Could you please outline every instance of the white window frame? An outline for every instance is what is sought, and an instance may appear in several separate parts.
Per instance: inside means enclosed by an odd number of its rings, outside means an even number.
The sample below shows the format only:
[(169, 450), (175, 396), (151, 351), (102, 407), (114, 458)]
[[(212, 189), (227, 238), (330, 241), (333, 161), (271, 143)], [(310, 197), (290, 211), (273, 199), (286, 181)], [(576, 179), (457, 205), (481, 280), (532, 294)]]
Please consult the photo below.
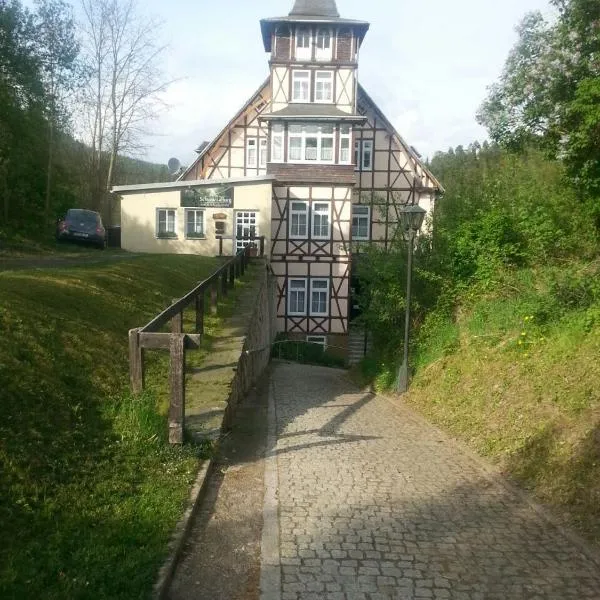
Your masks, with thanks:
[[(330, 280), (326, 278), (311, 278), (310, 281), (309, 312), (310, 316), (329, 316), (330, 302)], [(325, 294), (325, 311), (317, 311), (313, 310), (313, 295), (315, 292)], [(315, 283), (326, 283), (326, 288), (319, 288), (315, 289)]]
[[(355, 170), (359, 171), (372, 171), (374, 163), (374, 140), (368, 139), (362, 139), (360, 140), (355, 140), (354, 150)], [(370, 152), (370, 164), (365, 165), (365, 158), (367, 154), (366, 149)]]
[[(362, 140), (361, 149), (361, 171), (372, 171), (374, 162), (374, 140)], [(365, 160), (366, 154), (367, 156), (366, 148), (369, 148), (370, 156), (370, 164), (366, 165)]]
[[(296, 60), (305, 60), (310, 61), (312, 58), (312, 33), (310, 27), (297, 27), (295, 35), (295, 56)], [(298, 44), (299, 40), (299, 36), (300, 32), (308, 34), (308, 48), (303, 48), (305, 47), (300, 48)]]
[[(315, 92), (314, 99), (315, 103), (329, 104), (333, 103), (334, 72), (334, 71), (315, 71)], [(327, 78), (329, 93), (328, 97), (318, 98), (318, 89), (320, 81), (319, 80), (323, 80), (324, 76), (328, 77)], [(323, 89), (326, 90), (325, 86)]]
[[(287, 303), (288, 315), (293, 316), (306, 316), (307, 314), (308, 291), (307, 278), (299, 277), (289, 277), (287, 281)], [(302, 290), (304, 293), (304, 301), (302, 309), (299, 311), (293, 311), (291, 306), (292, 300), (292, 282), (302, 282), (304, 287), (295, 289), (299, 291)]]
[[(352, 164), (352, 126), (348, 125), (340, 125), (339, 130), (339, 164)], [(348, 147), (348, 157), (346, 161), (342, 160), (342, 156), (343, 150), (342, 146), (344, 141), (347, 141)], [(349, 133), (342, 133), (346, 129)]]
[[(335, 143), (336, 135), (334, 126), (324, 125), (292, 124), (288, 128), (288, 163), (327, 164), (334, 164), (335, 160)], [(307, 138), (317, 138), (316, 157), (314, 160), (306, 158), (307, 152)], [(331, 140), (331, 160), (322, 160), (323, 148), (323, 139)], [(300, 159), (292, 158), (292, 140), (300, 139)], [(318, 133), (308, 133), (308, 127), (317, 128)], [(331, 133), (323, 133), (323, 127), (331, 128)], [(295, 131), (296, 128), (300, 128), (300, 132)]]
[[(369, 241), (370, 239), (371, 211), (371, 207), (364, 205), (353, 205), (352, 208), (352, 224), (351, 222), (352, 240), (355, 241)], [(360, 236), (355, 234), (354, 227), (354, 218), (361, 220), (366, 219), (367, 223), (367, 236)], [(359, 208), (361, 209), (362, 214), (355, 214), (355, 209)]]
[[(234, 212), (235, 240), (233, 247), (234, 255), (241, 250), (250, 244), (259, 237), (259, 229), (260, 211), (249, 209), (242, 209)], [(252, 228), (254, 228), (254, 239), (243, 239), (245, 232), (249, 238), (252, 232)], [(240, 228), (241, 230), (241, 236), (238, 235)]]
[[(331, 202), (325, 201), (314, 201), (313, 204), (311, 214), (311, 238), (317, 240), (329, 240), (331, 237)], [(327, 216), (327, 234), (315, 234), (316, 220), (317, 215), (320, 217)], [(326, 210), (317, 207), (326, 205)]]
[[(205, 211), (204, 209), (190, 208), (185, 209), (184, 229), (185, 239), (206, 239), (206, 228)], [(197, 226), (197, 216), (201, 214), (202, 229), (202, 233), (200, 234), (194, 232), (190, 236), (190, 232), (188, 230), (188, 219), (190, 214), (195, 214), (194, 221), (194, 228), (198, 227)]]
[[(155, 237), (159, 239), (177, 239), (177, 209), (171, 208), (158, 207), (156, 210), (156, 222)], [(165, 211), (165, 222), (168, 229), (163, 233), (160, 232), (160, 213)], [(169, 222), (169, 213), (173, 213), (173, 230), (172, 232), (168, 230)]]
[[(328, 27), (321, 26), (317, 28), (315, 38), (315, 57), (317, 61), (331, 61), (333, 56), (333, 45), (334, 33), (332, 29)], [(321, 33), (327, 32), (329, 39), (329, 43), (328, 47), (320, 48), (319, 45), (320, 40), (319, 39)]]
[(327, 349), (327, 336), (323, 336), (307, 335), (306, 338), (306, 343), (315, 345), (319, 345), (323, 347), (323, 351)]
[[(310, 103), (311, 90), (312, 76), (312, 71), (304, 69), (292, 69), (292, 102), (299, 103)], [(306, 81), (306, 97), (303, 95), (296, 95), (296, 83), (297, 79), (301, 81)], [(309, 77), (304, 77), (307, 75)]]
[(246, 143), (246, 164), (247, 168), (256, 168), (258, 164), (258, 141), (256, 137), (248, 137)]
[[(309, 214), (309, 205), (308, 201), (290, 199), (289, 218), (289, 239), (308, 239), (308, 233), (310, 225)], [(298, 231), (298, 233), (293, 233), (293, 219), (294, 215), (304, 215), (305, 217), (304, 233)], [(298, 208), (300, 204), (304, 205), (302, 209)], [(298, 229), (300, 230), (300, 225), (298, 225)]]
[[(285, 135), (285, 129), (283, 123), (274, 123), (271, 128), (271, 162), (278, 163), (284, 162), (285, 157), (284, 153)], [(280, 149), (280, 156), (277, 155), (277, 149), (275, 143), (276, 139), (280, 141), (279, 151)]]
[(267, 164), (268, 156), (268, 140), (265, 138), (260, 138), (259, 143), (258, 151), (259, 155), (259, 168), (266, 168)]

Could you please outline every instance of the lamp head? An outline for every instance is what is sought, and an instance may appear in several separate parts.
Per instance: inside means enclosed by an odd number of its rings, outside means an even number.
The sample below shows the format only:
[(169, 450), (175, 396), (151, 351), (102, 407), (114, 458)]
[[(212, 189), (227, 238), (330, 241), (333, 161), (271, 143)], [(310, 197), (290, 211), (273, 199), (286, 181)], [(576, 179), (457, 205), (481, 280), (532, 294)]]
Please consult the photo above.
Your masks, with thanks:
[(405, 233), (411, 231), (416, 233), (421, 230), (426, 214), (426, 210), (417, 205), (409, 205), (403, 207), (400, 211), (400, 218), (402, 229)]

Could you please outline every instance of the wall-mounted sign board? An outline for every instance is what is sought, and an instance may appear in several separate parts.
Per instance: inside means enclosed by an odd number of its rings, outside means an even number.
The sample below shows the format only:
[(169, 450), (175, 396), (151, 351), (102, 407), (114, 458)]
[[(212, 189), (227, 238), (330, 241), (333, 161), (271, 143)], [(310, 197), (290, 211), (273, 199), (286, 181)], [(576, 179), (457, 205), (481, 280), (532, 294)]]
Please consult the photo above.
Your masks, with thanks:
[(209, 188), (204, 187), (200, 188), (189, 188), (181, 191), (181, 207), (190, 208), (233, 208), (234, 191), (234, 187), (225, 188), (221, 187)]

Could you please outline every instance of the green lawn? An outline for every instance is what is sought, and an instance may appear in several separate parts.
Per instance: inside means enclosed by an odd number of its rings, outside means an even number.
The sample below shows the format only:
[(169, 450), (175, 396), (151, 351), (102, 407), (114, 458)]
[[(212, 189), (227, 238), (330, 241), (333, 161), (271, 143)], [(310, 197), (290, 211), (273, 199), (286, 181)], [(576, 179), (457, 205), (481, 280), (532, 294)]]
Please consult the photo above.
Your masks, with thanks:
[[(134, 400), (128, 395), (127, 330), (143, 324), (216, 268), (218, 259), (168, 256), (144, 256), (101, 265), (57, 270), (0, 272), (0, 560), (0, 598), (127, 599), (147, 597), (166, 550), (167, 542), (187, 500), (189, 487), (196, 475), (201, 447), (171, 448), (165, 444), (167, 432), (165, 413), (166, 360), (155, 355), (149, 362), (149, 392)], [(219, 318), (207, 318), (208, 336), (218, 334)]]

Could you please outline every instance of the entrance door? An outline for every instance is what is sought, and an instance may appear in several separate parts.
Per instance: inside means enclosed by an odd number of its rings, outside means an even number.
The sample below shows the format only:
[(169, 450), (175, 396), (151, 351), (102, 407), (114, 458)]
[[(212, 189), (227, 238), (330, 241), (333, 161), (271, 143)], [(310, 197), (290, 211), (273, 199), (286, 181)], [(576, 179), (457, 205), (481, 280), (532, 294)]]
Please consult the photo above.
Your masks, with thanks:
[(238, 211), (236, 214), (236, 235), (235, 252), (236, 254), (250, 244), (253, 240), (259, 236), (258, 221), (258, 212), (254, 211)]

